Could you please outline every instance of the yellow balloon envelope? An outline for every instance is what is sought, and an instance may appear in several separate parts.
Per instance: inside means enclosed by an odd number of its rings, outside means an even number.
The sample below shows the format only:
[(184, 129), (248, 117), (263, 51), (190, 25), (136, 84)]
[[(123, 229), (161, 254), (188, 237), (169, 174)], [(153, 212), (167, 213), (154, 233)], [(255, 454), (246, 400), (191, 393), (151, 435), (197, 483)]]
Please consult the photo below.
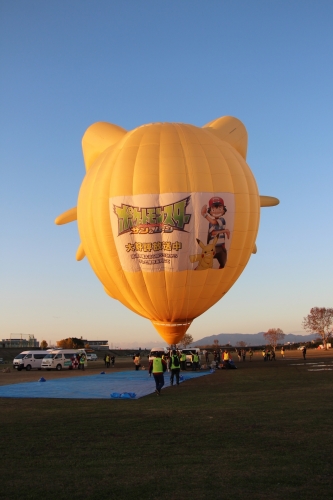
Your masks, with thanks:
[(81, 243), (77, 253), (77, 260), (86, 257), (108, 294), (136, 313), (151, 320), (155, 328), (167, 343), (174, 344), (180, 341), (193, 321), (223, 297), (241, 274), (256, 249), (255, 243), (259, 226), (260, 206), (272, 206), (280, 203), (276, 198), (259, 195), (255, 178), (246, 162), (247, 133), (243, 124), (234, 117), (222, 117), (200, 128), (189, 124), (173, 123), (156, 123), (144, 125), (129, 132), (118, 126), (102, 122), (92, 124), (85, 133), (82, 142), (86, 173), (80, 191), (77, 206), (58, 217), (55, 222), (60, 225), (77, 219)]

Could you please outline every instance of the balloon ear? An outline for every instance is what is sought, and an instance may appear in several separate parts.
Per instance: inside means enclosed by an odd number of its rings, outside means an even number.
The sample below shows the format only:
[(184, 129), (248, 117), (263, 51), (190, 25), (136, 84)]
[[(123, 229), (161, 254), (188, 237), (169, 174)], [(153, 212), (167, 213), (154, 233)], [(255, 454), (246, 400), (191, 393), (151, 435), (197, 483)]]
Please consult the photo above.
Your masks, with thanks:
[(84, 134), (82, 140), (82, 144), (83, 154), (86, 171), (90, 168), (97, 158), (109, 147), (117, 143), (127, 132), (125, 129), (116, 125), (105, 122), (96, 122), (89, 127)]
[(220, 139), (227, 142), (235, 148), (241, 155), (246, 160), (248, 137), (247, 132), (245, 127), (241, 121), (236, 118), (229, 116), (225, 116), (214, 120), (211, 122), (203, 126), (202, 128), (207, 130), (216, 136)]
[(197, 237), (196, 240), (199, 245), (202, 249), (205, 249), (205, 246)]

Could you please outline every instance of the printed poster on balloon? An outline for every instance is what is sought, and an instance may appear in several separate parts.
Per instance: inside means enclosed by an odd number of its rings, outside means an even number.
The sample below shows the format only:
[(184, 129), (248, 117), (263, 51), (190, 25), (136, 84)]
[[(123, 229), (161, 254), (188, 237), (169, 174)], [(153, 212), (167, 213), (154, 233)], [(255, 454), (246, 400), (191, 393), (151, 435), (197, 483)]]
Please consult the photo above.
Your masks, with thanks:
[(117, 196), (110, 199), (110, 215), (113, 235), (119, 258), (124, 271), (135, 272), (140, 271), (151, 272), (168, 271), (172, 272), (187, 270), (223, 269), (227, 261), (233, 232), (235, 207), (234, 193), (196, 193), (178, 193), (146, 194), (130, 196)]

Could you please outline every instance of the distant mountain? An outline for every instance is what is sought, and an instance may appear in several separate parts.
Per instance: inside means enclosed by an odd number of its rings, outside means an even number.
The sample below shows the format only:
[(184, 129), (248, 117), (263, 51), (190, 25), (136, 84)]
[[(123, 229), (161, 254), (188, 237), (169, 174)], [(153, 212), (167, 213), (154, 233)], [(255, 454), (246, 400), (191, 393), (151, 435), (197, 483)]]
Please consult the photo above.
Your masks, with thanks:
[[(247, 345), (251, 345), (253, 346), (266, 344), (266, 340), (264, 336), (263, 336), (265, 332), (260, 332), (256, 334), (246, 334), (236, 333), (232, 334), (228, 333), (223, 333), (206, 337), (203, 338), (194, 342), (190, 345), (196, 346), (209, 345), (214, 345), (214, 340), (218, 340), (220, 345), (225, 345), (229, 343), (230, 345), (235, 346), (237, 342), (244, 341)], [(315, 339), (316, 335), (313, 334), (309, 335), (304, 335), (286, 334), (283, 340), (283, 343), (292, 343), (309, 342)]]

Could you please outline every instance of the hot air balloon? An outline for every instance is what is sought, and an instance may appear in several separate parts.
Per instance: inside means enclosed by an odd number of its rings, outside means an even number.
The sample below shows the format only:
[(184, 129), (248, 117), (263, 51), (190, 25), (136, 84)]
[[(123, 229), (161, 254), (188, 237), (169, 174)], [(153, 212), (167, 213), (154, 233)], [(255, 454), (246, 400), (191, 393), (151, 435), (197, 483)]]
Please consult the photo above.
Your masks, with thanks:
[(150, 320), (163, 339), (170, 344), (179, 343), (194, 319), (206, 311), (223, 297), (242, 273), (252, 253), (256, 253), (256, 239), (259, 225), (260, 207), (277, 205), (280, 200), (267, 196), (260, 196), (254, 176), (246, 162), (247, 144), (247, 131), (240, 120), (226, 116), (215, 120), (202, 127), (179, 123), (154, 123), (141, 126), (129, 132), (119, 126), (103, 122), (92, 124), (83, 135), (82, 144), (86, 173), (80, 189), (77, 206), (60, 215), (55, 222), (61, 224), (77, 220), (81, 242), (76, 255), (78, 261), (86, 256), (108, 295), (121, 302), (132, 311)]

